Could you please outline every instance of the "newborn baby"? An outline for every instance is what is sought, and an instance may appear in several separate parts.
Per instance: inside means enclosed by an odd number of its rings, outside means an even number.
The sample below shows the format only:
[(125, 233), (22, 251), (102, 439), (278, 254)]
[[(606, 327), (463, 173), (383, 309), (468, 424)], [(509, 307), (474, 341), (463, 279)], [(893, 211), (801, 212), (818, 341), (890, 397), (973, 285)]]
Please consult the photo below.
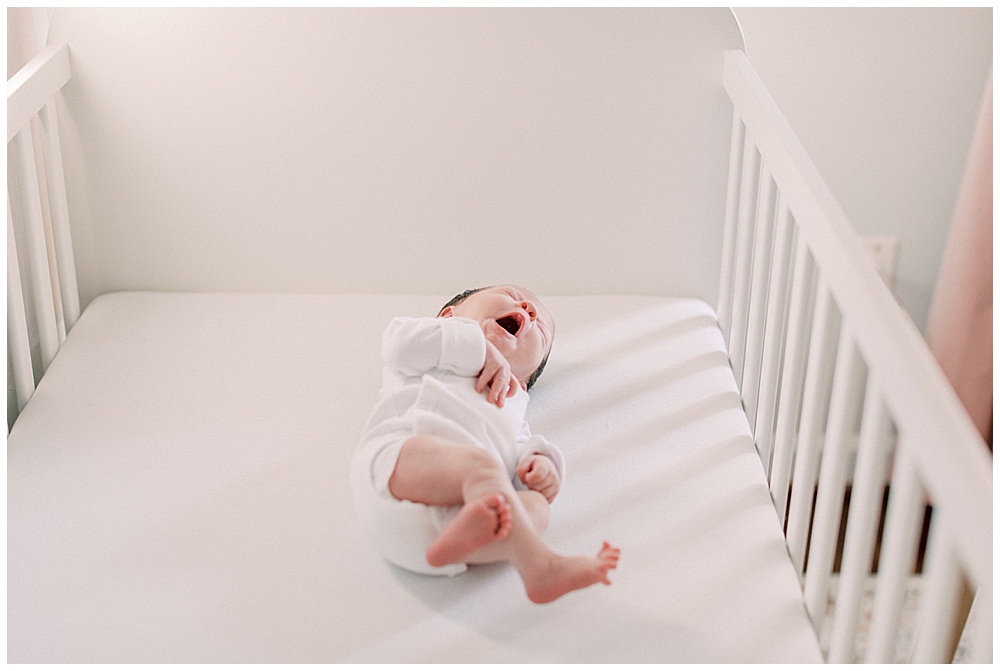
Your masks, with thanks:
[(529, 599), (537, 603), (549, 602), (568, 592), (599, 582), (609, 584), (608, 571), (616, 567), (620, 551), (606, 543), (595, 557), (556, 555), (539, 537), (549, 522), (549, 505), (561, 488), (566, 468), (560, 450), (540, 436), (532, 436), (525, 420), (528, 392), (543, 369), (552, 345), (554, 330), (553, 318), (534, 294), (517, 286), (499, 286), (463, 292), (447, 303), (436, 318), (396, 318), (382, 335), (383, 389), (352, 462), (351, 481), (359, 514), (385, 559), (407, 570), (432, 575), (457, 575), (469, 565), (508, 561), (519, 571)]

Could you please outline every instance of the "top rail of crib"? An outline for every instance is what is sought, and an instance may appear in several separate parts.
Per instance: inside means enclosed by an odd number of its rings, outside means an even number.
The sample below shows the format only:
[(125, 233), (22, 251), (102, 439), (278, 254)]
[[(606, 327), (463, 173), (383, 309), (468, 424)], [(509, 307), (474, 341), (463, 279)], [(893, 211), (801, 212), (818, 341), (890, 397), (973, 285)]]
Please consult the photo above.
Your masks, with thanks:
[[(812, 255), (821, 277), (820, 283), (842, 312), (842, 333), (848, 333), (868, 369), (869, 389), (874, 388), (897, 427), (899, 437), (911, 450), (920, 482), (942, 517), (959, 550), (958, 558), (979, 585), (992, 589), (992, 465), (987, 448), (917, 328), (876, 272), (849, 221), (742, 51), (726, 52), (723, 83), (734, 104), (734, 134), (745, 129), (745, 147), (753, 143), (759, 153), (757, 165), (761, 176), (768, 173), (795, 225), (800, 244)], [(740, 302), (720, 289), (720, 324), (731, 318), (725, 309)], [(728, 215), (733, 221), (748, 216), (734, 211), (741, 205), (731, 205)], [(739, 190), (738, 177), (731, 177), (730, 190)], [(742, 328), (752, 307), (743, 306)], [(736, 227), (733, 223), (730, 245), (735, 250)], [(739, 161), (737, 144), (734, 140), (733, 161)], [(731, 260), (737, 258), (738, 251), (729, 251)], [(739, 320), (734, 308), (732, 321)]]
[(8, 125), (7, 139), (8, 143), (70, 79), (71, 73), (68, 46), (63, 43), (48, 46), (12, 77), (7, 83)]

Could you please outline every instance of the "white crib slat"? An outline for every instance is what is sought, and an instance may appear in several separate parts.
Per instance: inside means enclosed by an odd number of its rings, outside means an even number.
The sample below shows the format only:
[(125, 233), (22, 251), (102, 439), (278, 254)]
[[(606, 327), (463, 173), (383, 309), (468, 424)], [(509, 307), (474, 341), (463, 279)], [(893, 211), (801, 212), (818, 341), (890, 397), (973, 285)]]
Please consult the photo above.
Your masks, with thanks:
[(907, 579), (911, 574), (918, 540), (920, 522), (924, 507), (924, 500), (911, 448), (907, 443), (907, 437), (902, 435), (896, 451), (893, 476), (890, 486), (890, 495), (884, 530), (872, 616), (868, 636), (865, 661), (869, 663), (889, 663), (893, 660), (900, 617)]
[(920, 624), (912, 659), (913, 663), (950, 663), (950, 646), (958, 611), (959, 599), (962, 587), (959, 569), (950, 548), (951, 542), (944, 527), (933, 516), (929, 535), (921, 589)]
[(50, 100), (40, 111), (38, 117), (40, 125), (52, 229), (61, 298), (61, 303), (67, 332), (80, 316), (80, 306), (69, 220), (68, 207), (60, 142), (54, 102)]
[(821, 275), (817, 292), (816, 314), (813, 325), (802, 404), (802, 410), (796, 450), (794, 471), (786, 537), (790, 554), (797, 571), (801, 577), (804, 569), (808, 529), (812, 510), (812, 504), (822, 438), (821, 431), (824, 412), (829, 402), (830, 383), (832, 378), (837, 330), (835, 315), (836, 307), (825, 280)]
[[(916, 329), (870, 266), (863, 262), (864, 252), (849, 221), (742, 52), (730, 51), (725, 58), (724, 84), (795, 217), (799, 235), (807, 240), (809, 250), (853, 328), (857, 343), (880, 387), (881, 399), (904, 441), (902, 454), (913, 449), (912, 466), (897, 469), (897, 476), (909, 468), (920, 468), (919, 475), (909, 474), (929, 492), (947, 525), (956, 558), (980, 591), (992, 592), (992, 471), (987, 450)], [(899, 492), (906, 487), (898, 477), (892, 488), (897, 510), (883, 545), (880, 583), (872, 657), (877, 662), (891, 655), (905, 570), (913, 558), (894, 545), (915, 543), (915, 538), (905, 538), (913, 529), (899, 530), (900, 521), (919, 520), (920, 496), (909, 499)], [(783, 431), (794, 432), (781, 423), (786, 387), (779, 387), (779, 413), (771, 475), (772, 497), (780, 514), (784, 495), (781, 470), (795, 462), (796, 476), (788, 491), (807, 504), (809, 484), (798, 477), (803, 445), (809, 445), (809, 435), (798, 437), (798, 450), (785, 455), (778, 436)], [(809, 515), (789, 509), (789, 549), (794, 550), (796, 529)], [(803, 403), (802, 432), (808, 434), (809, 406)], [(900, 572), (898, 581), (889, 577)]]
[(53, 297), (53, 310), (55, 319), (57, 340), (59, 347), (65, 341), (66, 333), (66, 327), (63, 312), (59, 276), (59, 270), (56, 256), (55, 243), (51, 223), (51, 214), (49, 204), (48, 181), (45, 168), (44, 147), (41, 138), (42, 127), (39, 120), (36, 116), (30, 123), (33, 156), (36, 162), (36, 170), (35, 177), (39, 193), (39, 202), (46, 248), (46, 264), (50, 275), (49, 281)]
[(741, 388), (750, 292), (752, 259), (754, 243), (754, 222), (759, 184), (760, 157), (748, 134), (745, 145), (742, 172), (742, 183), (737, 233), (736, 258), (734, 273), (734, 291), (732, 317), (729, 342), (730, 362), (736, 381), (737, 387)]
[(14, 186), (11, 194), (13, 198), (12, 209), (15, 220), (20, 220), (27, 252), (32, 294), (38, 326), (43, 372), (55, 356), (59, 346), (52, 288), (52, 277), (49, 270), (47, 245), (45, 240), (44, 225), (36, 176), (36, 169), (29, 125), (24, 127), (8, 144), (8, 160), (11, 167), (8, 182)]
[(883, 403), (873, 376), (870, 376), (865, 394), (865, 403), (851, 498), (850, 511), (845, 537), (835, 615), (827, 661), (833, 663), (850, 663), (854, 661), (854, 643), (865, 581), (869, 574), (876, 537), (889, 458), (892, 446), (892, 423)]
[(831, 395), (830, 413), (822, 457), (815, 510), (809, 547), (809, 569), (806, 573), (804, 592), (807, 609), (815, 628), (819, 630), (826, 612), (827, 593), (837, 542), (847, 477), (848, 462), (850, 458), (849, 438), (857, 419), (859, 408), (858, 399), (863, 390), (864, 378), (864, 365), (845, 323), (841, 334)]
[(754, 428), (755, 441), (766, 473), (769, 478), (771, 470), (772, 447), (775, 419), (775, 409), (778, 396), (778, 384), (782, 350), (784, 345), (787, 310), (788, 279), (794, 229), (790, 212), (784, 200), (779, 198), (779, 203), (774, 242), (774, 260), (768, 286), (767, 314), (762, 351), (761, 376)]
[(10, 203), (8, 198), (8, 229), (7, 293), (8, 297), (7, 306), (8, 323), (7, 336), (19, 412), (24, 408), (34, 391), (34, 379), (22, 288), (14, 235), (13, 222)]
[(740, 204), (742, 156), (745, 138), (745, 127), (737, 110), (734, 110), (731, 140), (731, 147), (723, 239), (722, 260), (717, 312), (719, 326), (728, 346), (732, 316), (737, 230), (737, 222)]
[(779, 408), (775, 431), (774, 452), (772, 461), (770, 485), (771, 496), (780, 522), (784, 525), (789, 483), (795, 451), (796, 425), (801, 405), (807, 353), (809, 348), (808, 336), (811, 330), (813, 285), (813, 261), (804, 240), (799, 236), (796, 246), (795, 266), (789, 310), (786, 350), (781, 379)]
[(761, 160), (761, 175), (755, 229), (755, 242), (752, 265), (751, 293), (744, 358), (744, 370), (741, 391), (745, 411), (751, 428), (755, 427), (761, 362), (767, 305), (777, 195), (775, 183)]

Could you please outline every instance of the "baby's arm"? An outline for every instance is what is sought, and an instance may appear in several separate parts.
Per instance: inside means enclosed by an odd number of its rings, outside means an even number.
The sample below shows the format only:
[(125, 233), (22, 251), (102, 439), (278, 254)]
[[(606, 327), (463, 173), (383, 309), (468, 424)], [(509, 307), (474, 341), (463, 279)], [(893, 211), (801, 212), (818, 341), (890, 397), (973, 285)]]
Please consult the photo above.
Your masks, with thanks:
[(559, 492), (561, 482), (555, 464), (549, 457), (539, 454), (529, 454), (520, 461), (515, 472), (518, 478), (531, 490), (537, 491), (543, 495), (550, 504)]
[(516, 478), (531, 490), (540, 491), (550, 503), (561, 489), (561, 485), (565, 478), (565, 459), (560, 449), (540, 435), (532, 435), (526, 421), (519, 431), (517, 440), (520, 459), (515, 470)]
[(485, 340), (479, 325), (470, 320), (459, 318), (446, 319), (428, 318), (395, 318), (383, 333), (382, 346), (382, 355), (385, 365), (396, 374), (410, 377), (422, 375), (436, 368), (448, 370), (460, 375), (474, 377), (480, 373), (485, 357)]
[(396, 374), (406, 377), (416, 377), (435, 369), (447, 370), (462, 376), (477, 378), (476, 390), (480, 393), (487, 391), (488, 402), (503, 408), (505, 399), (515, 394), (520, 383), (511, 372), (509, 363), (494, 345), (485, 339), (480, 326), (470, 319), (454, 317), (449, 319), (433, 318), (395, 318), (383, 333), (382, 355), (385, 365)]

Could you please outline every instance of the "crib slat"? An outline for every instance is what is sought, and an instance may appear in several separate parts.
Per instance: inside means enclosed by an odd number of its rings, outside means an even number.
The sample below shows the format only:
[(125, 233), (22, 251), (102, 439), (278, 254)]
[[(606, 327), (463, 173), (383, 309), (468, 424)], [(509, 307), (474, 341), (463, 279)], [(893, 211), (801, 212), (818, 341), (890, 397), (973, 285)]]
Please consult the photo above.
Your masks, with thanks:
[(808, 336), (810, 332), (813, 312), (810, 308), (813, 296), (813, 261), (804, 240), (799, 236), (796, 246), (795, 266), (789, 310), (787, 342), (780, 386), (780, 400), (775, 431), (774, 451), (770, 477), (771, 496), (780, 522), (784, 525), (789, 483), (794, 456), (796, 425), (801, 404), (807, 354), (809, 347)]
[(901, 435), (895, 458), (878, 572), (878, 577), (866, 651), (865, 661), (869, 663), (889, 663), (893, 660), (898, 629), (907, 580), (911, 573), (919, 534), (919, 526), (924, 507), (924, 500), (911, 448), (907, 444), (907, 437)]
[(61, 149), (54, 102), (50, 100), (40, 111), (38, 117), (40, 126), (52, 230), (62, 307), (66, 330), (70, 330), (80, 314), (80, 305), (69, 220), (68, 206)]
[(41, 139), (42, 128), (39, 120), (36, 116), (30, 123), (33, 156), (36, 162), (36, 172), (34, 176), (38, 187), (40, 211), (42, 216), (42, 226), (46, 249), (46, 261), (49, 274), (49, 283), (53, 297), (53, 307), (58, 345), (61, 346), (66, 337), (66, 329), (62, 306), (61, 293), (59, 279), (59, 270), (56, 256), (55, 243), (52, 229), (44, 154), (44, 148)]
[[(902, 448), (897, 448), (896, 478), (891, 487), (896, 513), (891, 513), (882, 549), (876, 612), (869, 649), (871, 661), (890, 661), (900, 607), (911, 559), (922, 502), (920, 494), (907, 495), (906, 477), (912, 478), (914, 493), (926, 487), (947, 524), (956, 555), (975, 583), (992, 594), (992, 475), (988, 453), (917, 332), (872, 270), (862, 263), (863, 252), (846, 217), (741, 51), (732, 51), (726, 56), (725, 85), (789, 204), (821, 272), (830, 283), (838, 305), (848, 310), (860, 347), (881, 387), (882, 399), (903, 439)], [(786, 461), (776, 436), (771, 475), (772, 496), (779, 511), (784, 493), (778, 481), (786, 464), (795, 463), (796, 474), (789, 490), (793, 498), (788, 516), (789, 551), (795, 551), (797, 528), (808, 521), (808, 505), (798, 512), (796, 503), (809, 503), (811, 483), (799, 477), (802, 468), (808, 473), (802, 446), (811, 447), (809, 403), (802, 403), (802, 433)], [(779, 420), (776, 434), (780, 433), (785, 387), (779, 388)], [(919, 474), (906, 471), (920, 467)]]
[(850, 511), (845, 537), (835, 615), (827, 661), (831, 663), (850, 663), (854, 661), (854, 643), (865, 581), (869, 574), (876, 537), (889, 459), (892, 447), (892, 423), (883, 403), (873, 376), (870, 375), (865, 394), (865, 403), (851, 498)]
[(960, 571), (950, 548), (951, 542), (943, 525), (932, 517), (931, 527), (921, 589), (920, 617), (921, 621), (911, 662), (917, 663), (947, 663), (951, 661), (949, 653), (962, 588)]
[(732, 317), (729, 342), (730, 361), (738, 389), (742, 387), (742, 377), (749, 303), (754, 234), (754, 221), (759, 188), (760, 158), (759, 153), (748, 136), (744, 149), (743, 173), (737, 233), (736, 258), (734, 274), (734, 291)]
[(824, 278), (820, 277), (817, 298), (816, 315), (811, 336), (795, 461), (786, 537), (790, 554), (799, 575), (803, 575), (808, 530), (812, 509), (813, 493), (818, 468), (822, 437), (821, 431), (824, 412), (828, 405), (838, 331), (836, 306)]
[(7, 241), (8, 251), (7, 274), (7, 309), (8, 321), (7, 336), (19, 413), (24, 407), (34, 391), (34, 381), (27, 324), (23, 301), (23, 295), (13, 227), (13, 222), (10, 204), (8, 197), (8, 236)]
[(770, 477), (775, 417), (775, 409), (778, 397), (778, 384), (782, 350), (784, 345), (786, 319), (788, 315), (787, 295), (789, 270), (794, 230), (791, 215), (786, 203), (780, 197), (775, 233), (774, 261), (768, 287), (767, 314), (762, 351), (761, 375), (754, 429), (755, 440), (766, 474)]
[(767, 305), (777, 195), (776, 185), (762, 160), (760, 186), (755, 227), (755, 245), (753, 254), (751, 292), (744, 359), (744, 370), (741, 391), (745, 411), (751, 428), (755, 427), (761, 361)]
[(826, 612), (827, 593), (837, 542), (847, 477), (848, 462), (850, 458), (849, 438), (855, 424), (860, 407), (857, 401), (864, 389), (864, 364), (845, 325), (841, 334), (831, 395), (830, 412), (821, 462), (816, 504), (809, 547), (809, 569), (806, 574), (804, 591), (806, 606), (815, 628), (819, 630)]
[[(48, 253), (44, 230), (44, 222), (41, 210), (39, 189), (36, 178), (37, 171), (34, 158), (29, 124), (15, 135), (8, 145), (8, 159), (10, 170), (8, 181), (12, 186), (12, 209), (15, 222), (20, 221), (28, 257), (28, 269), (31, 279), (31, 291), (37, 320), (43, 372), (54, 357), (59, 347), (52, 289), (52, 277), (49, 270)], [(16, 223), (14, 229), (18, 231)]]
[(728, 347), (732, 316), (737, 228), (740, 203), (742, 160), (746, 130), (738, 111), (734, 110), (731, 140), (731, 147), (723, 239), (722, 260), (717, 310), (718, 324)]

